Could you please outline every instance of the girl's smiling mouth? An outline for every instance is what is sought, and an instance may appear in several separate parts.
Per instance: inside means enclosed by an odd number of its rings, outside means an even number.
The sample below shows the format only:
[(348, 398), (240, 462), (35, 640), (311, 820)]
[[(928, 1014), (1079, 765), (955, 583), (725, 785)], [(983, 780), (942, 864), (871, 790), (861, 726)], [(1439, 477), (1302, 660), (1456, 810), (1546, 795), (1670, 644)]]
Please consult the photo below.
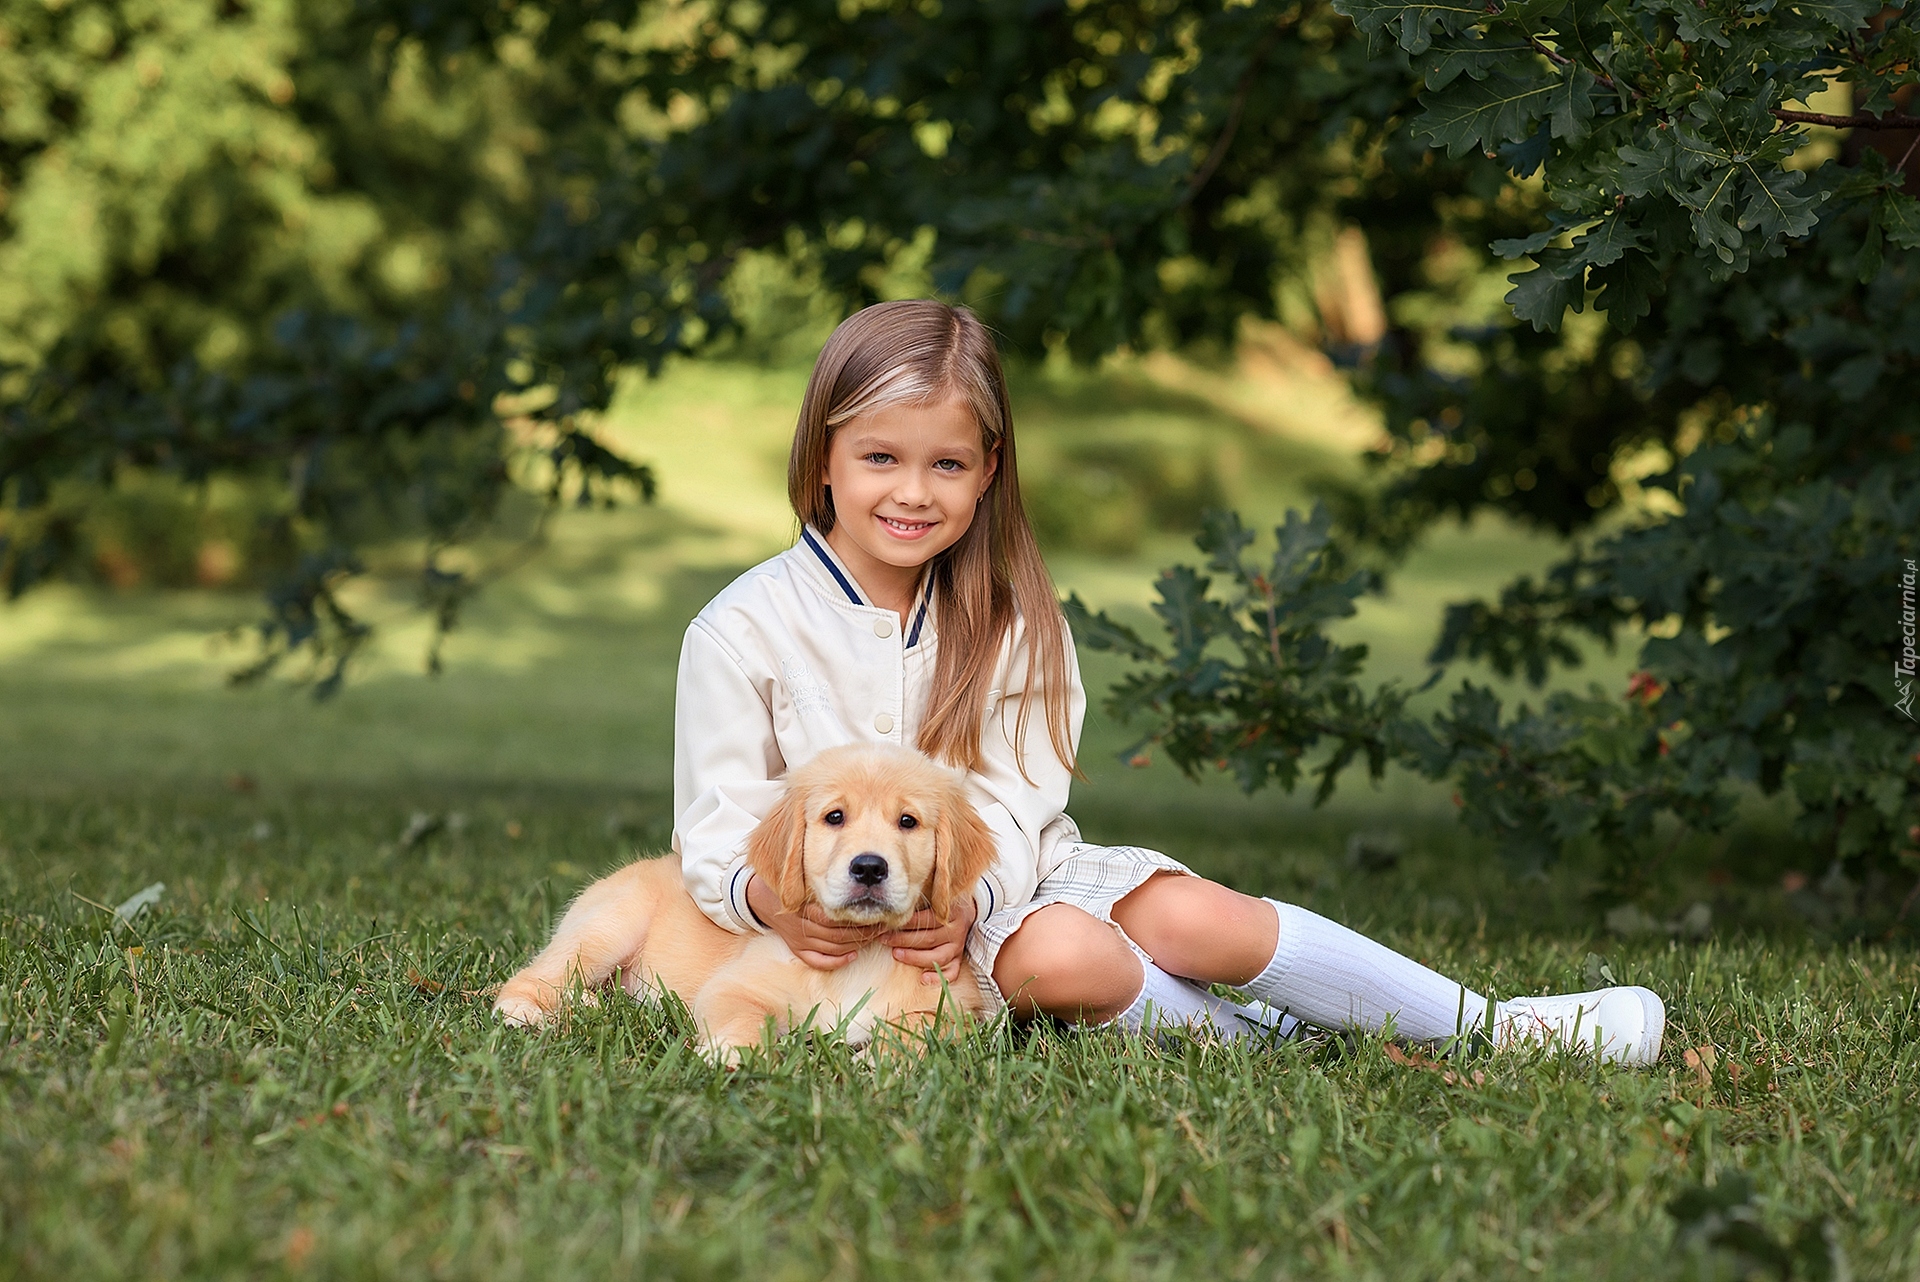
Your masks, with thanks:
[(916, 538), (924, 534), (933, 527), (934, 521), (912, 521), (876, 515), (876, 519), (891, 533), (897, 537)]

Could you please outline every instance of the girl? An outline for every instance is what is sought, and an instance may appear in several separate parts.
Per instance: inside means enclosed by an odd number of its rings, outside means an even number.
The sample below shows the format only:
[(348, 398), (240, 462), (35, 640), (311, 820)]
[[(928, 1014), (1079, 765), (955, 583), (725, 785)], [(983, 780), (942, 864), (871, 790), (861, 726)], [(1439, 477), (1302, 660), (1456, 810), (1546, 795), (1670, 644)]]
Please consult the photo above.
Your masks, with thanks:
[[(849, 318), (830, 336), (808, 383), (789, 462), (789, 497), (803, 527), (794, 547), (735, 580), (689, 626), (680, 662), (676, 709), (674, 842), (693, 899), (726, 930), (776, 932), (810, 966), (845, 965), (870, 935), (806, 911), (788, 914), (745, 864), (745, 838), (780, 796), (784, 773), (827, 747), (864, 740), (908, 744), (967, 771), (973, 799), (998, 840), (999, 860), (946, 924), (924, 913), (890, 938), (897, 959), (952, 976), (964, 949), (990, 1002), (1087, 1024), (1211, 1023), (1222, 1034), (1292, 1026), (1280, 1013), (1326, 1028), (1382, 1029), (1427, 1042), (1488, 1028), (1496, 1043), (1553, 1041), (1635, 1065), (1658, 1057), (1665, 1015), (1659, 998), (1641, 987), (1488, 1004), (1484, 997), (1336, 923), (1290, 904), (1250, 897), (1199, 877), (1169, 856), (1138, 848), (1087, 845), (1065, 811), (1085, 702), (1072, 644), (1021, 502), (1008, 394), (991, 336), (970, 311), (930, 300), (873, 305)], [(1261, 1000), (1245, 1008), (1210, 996), (1206, 984), (1227, 983)]]

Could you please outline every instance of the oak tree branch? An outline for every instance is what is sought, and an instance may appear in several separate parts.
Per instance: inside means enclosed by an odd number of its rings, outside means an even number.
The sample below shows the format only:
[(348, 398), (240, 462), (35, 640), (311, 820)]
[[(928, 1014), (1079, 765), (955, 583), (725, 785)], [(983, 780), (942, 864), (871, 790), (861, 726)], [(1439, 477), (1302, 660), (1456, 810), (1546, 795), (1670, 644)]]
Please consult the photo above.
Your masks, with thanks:
[(1784, 122), (1818, 125), (1835, 128), (1853, 128), (1885, 130), (1920, 129), (1920, 116), (1897, 114), (1874, 116), (1863, 113), (1845, 116), (1824, 113), (1779, 109), (1773, 109), (1771, 115)]

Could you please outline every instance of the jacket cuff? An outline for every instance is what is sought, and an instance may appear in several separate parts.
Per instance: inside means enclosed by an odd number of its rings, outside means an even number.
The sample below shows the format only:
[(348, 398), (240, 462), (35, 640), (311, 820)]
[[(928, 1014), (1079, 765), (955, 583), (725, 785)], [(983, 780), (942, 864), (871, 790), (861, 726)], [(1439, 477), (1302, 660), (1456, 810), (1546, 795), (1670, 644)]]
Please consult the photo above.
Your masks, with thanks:
[(976, 911), (976, 922), (983, 921), (997, 911), (1007, 906), (1007, 898), (1003, 888), (998, 886), (991, 875), (983, 875), (976, 885), (974, 896)]
[(756, 934), (765, 933), (770, 929), (755, 916), (747, 900), (747, 888), (753, 876), (753, 871), (742, 857), (727, 874), (725, 903), (736, 924), (735, 928), (739, 933)]

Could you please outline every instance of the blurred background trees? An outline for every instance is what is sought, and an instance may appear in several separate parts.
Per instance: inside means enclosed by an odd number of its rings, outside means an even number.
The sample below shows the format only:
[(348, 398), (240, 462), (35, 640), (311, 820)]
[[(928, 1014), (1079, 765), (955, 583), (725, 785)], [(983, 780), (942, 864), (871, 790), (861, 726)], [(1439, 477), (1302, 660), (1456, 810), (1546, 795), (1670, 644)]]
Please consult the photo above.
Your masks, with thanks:
[[(1315, 716), (1350, 751), (1456, 780), (1469, 822), (1533, 863), (1578, 840), (1621, 851), (1627, 877), (1659, 825), (1719, 826), (1750, 791), (1791, 794), (1806, 842), (1884, 879), (1920, 846), (1920, 740), (1896, 706), (1902, 559), (1916, 555), (1916, 206), (1911, 196), (1914, 15), (1872, 4), (1524, 0), (1468, 12), (1407, 3), (580, 3), (18, 3), (4, 6), (0, 103), (0, 566), (11, 593), (65, 570), (263, 584), (271, 603), (256, 671), (305, 646), (334, 680), (362, 631), (336, 593), (370, 546), (405, 536), (424, 548), (423, 598), (446, 623), (493, 562), (448, 549), (532, 534), (554, 504), (647, 493), (652, 476), (592, 433), (621, 371), (687, 354), (803, 346), (848, 306), (930, 287), (982, 310), (1022, 357), (1091, 360), (1118, 349), (1228, 352), (1251, 319), (1279, 323), (1350, 365), (1387, 427), (1368, 483), (1329, 487), (1325, 545), (1288, 542), (1266, 570), (1236, 533), (1161, 611), (1200, 645), (1184, 658), (1135, 636), (1142, 673), (1195, 697), (1130, 705), (1183, 764), (1291, 786)], [(1436, 620), (1435, 664), (1466, 657), (1542, 682), (1595, 643), (1641, 646), (1637, 685), (1515, 709), (1471, 686), (1436, 720), (1391, 716), (1354, 655), (1305, 691), (1289, 670), (1234, 669), (1227, 621), (1312, 649), (1273, 617), (1277, 591), (1325, 593), (1384, 573), (1437, 522), (1496, 510), (1566, 543), (1560, 567)], [(1197, 525), (1207, 478), (1087, 445), (1039, 522), (1124, 542), (1128, 522), (1078, 519), (1128, 467), (1139, 512)], [(182, 539), (158, 516), (189, 502), (198, 525)], [(1241, 697), (1201, 697), (1231, 669)], [(1330, 619), (1324, 595), (1300, 604), (1302, 621)]]

